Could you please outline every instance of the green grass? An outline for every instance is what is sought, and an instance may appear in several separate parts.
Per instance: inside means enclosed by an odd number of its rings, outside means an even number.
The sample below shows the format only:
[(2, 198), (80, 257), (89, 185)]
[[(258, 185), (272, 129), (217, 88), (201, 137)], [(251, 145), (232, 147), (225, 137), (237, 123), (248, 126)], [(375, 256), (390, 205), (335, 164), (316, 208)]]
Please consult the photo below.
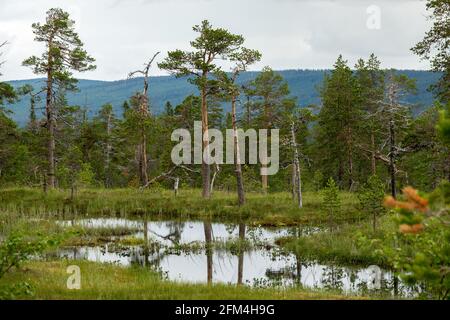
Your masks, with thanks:
[[(359, 297), (341, 295), (328, 292), (292, 288), (288, 289), (258, 289), (245, 286), (192, 284), (173, 282), (163, 280), (154, 272), (150, 270), (136, 267), (124, 268), (108, 264), (102, 264), (84, 261), (61, 261), (39, 262), (28, 262), (21, 270), (8, 273), (5, 277), (0, 280), (0, 291), (13, 284), (26, 281), (33, 286), (34, 296), (20, 296), (16, 298), (23, 299), (209, 299), (213, 300), (218, 299), (228, 300), (233, 299), (288, 299), (292, 300), (313, 299), (355, 299)], [(68, 265), (79, 265), (81, 272), (81, 290), (69, 290), (66, 286), (68, 275), (66, 271)]]
[(367, 265), (374, 264), (386, 267), (391, 267), (385, 257), (376, 250), (382, 245), (393, 246), (393, 243), (387, 243), (389, 240), (388, 234), (394, 232), (396, 227), (390, 216), (386, 215), (379, 219), (379, 223), (377, 231), (373, 233), (371, 222), (367, 221), (350, 224), (343, 224), (331, 231), (320, 232), (309, 236), (297, 238), (288, 237), (276, 239), (278, 244), (298, 255), (299, 257), (320, 262), (334, 263), (344, 265)]
[[(118, 245), (142, 245), (142, 240), (132, 236), (138, 229), (128, 228), (85, 228), (76, 225), (63, 228), (54, 221), (64, 219), (80, 219), (88, 217), (120, 217), (134, 219), (145, 217), (150, 220), (176, 219), (181, 220), (209, 220), (278, 227), (300, 225), (328, 226), (328, 213), (323, 210), (323, 199), (320, 193), (304, 192), (304, 207), (299, 210), (289, 193), (247, 194), (247, 203), (239, 208), (235, 193), (215, 192), (211, 199), (202, 199), (200, 190), (181, 190), (178, 196), (167, 190), (105, 189), (82, 189), (72, 201), (67, 190), (53, 190), (45, 194), (40, 189), (24, 188), (0, 189), (0, 234), (8, 234), (11, 225), (25, 233), (40, 231), (45, 234), (69, 233), (62, 246), (100, 245), (116, 237)], [(163, 281), (158, 274), (150, 270), (136, 267), (123, 268), (118, 266), (82, 261), (59, 261), (48, 262), (38, 261), (28, 262), (24, 269), (11, 272), (0, 280), (0, 288), (23, 281), (31, 283), (35, 289), (34, 299), (264, 299), (331, 299), (352, 298), (337, 293), (299, 289), (272, 289), (250, 288), (245, 286), (192, 284)], [(342, 192), (340, 196), (342, 206), (340, 212), (332, 219), (337, 226), (348, 225), (333, 233), (325, 232), (298, 239), (281, 239), (282, 245), (289, 249), (311, 259), (318, 260), (338, 261), (351, 264), (372, 262), (370, 250), (356, 248), (354, 243), (357, 224), (366, 218), (364, 213), (357, 209), (357, 200), (354, 194)], [(82, 290), (67, 290), (66, 285), (66, 267), (70, 264), (80, 265), (82, 273)], [(247, 250), (255, 244), (237, 241), (213, 242), (214, 249), (232, 251)], [(202, 248), (203, 244), (190, 244), (172, 248), (179, 251), (194, 251)]]
[[(152, 220), (169, 218), (186, 219), (212, 219), (228, 221), (244, 221), (267, 226), (285, 226), (301, 224), (317, 224), (328, 221), (328, 214), (323, 209), (321, 193), (305, 192), (304, 197), (304, 206), (301, 210), (296, 206), (289, 193), (273, 193), (266, 195), (255, 193), (247, 193), (247, 204), (238, 207), (235, 193), (215, 191), (211, 199), (202, 199), (200, 190), (181, 190), (178, 196), (174, 196), (173, 192), (166, 190), (108, 189), (88, 189), (80, 190), (73, 201), (69, 198), (69, 192), (60, 190), (54, 190), (45, 194), (40, 189), (22, 188), (0, 189), (0, 210), (28, 215), (35, 215), (46, 218), (57, 216), (63, 218), (74, 214), (78, 216), (89, 216), (98, 215), (107, 216), (148, 215)], [(359, 220), (365, 216), (356, 207), (357, 200), (354, 194), (344, 192), (340, 194), (342, 205), (341, 213), (334, 218), (335, 222)]]

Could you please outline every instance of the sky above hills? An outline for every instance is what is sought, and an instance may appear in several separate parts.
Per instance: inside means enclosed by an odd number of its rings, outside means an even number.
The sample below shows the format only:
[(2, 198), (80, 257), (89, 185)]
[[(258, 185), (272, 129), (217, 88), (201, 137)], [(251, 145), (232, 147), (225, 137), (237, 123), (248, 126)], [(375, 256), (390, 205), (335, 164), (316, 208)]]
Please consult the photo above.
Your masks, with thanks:
[[(31, 23), (45, 21), (45, 11), (52, 7), (61, 7), (68, 11), (76, 22), (76, 28), (89, 53), (97, 59), (98, 70), (75, 76), (88, 79), (112, 80), (125, 78), (128, 72), (137, 69), (157, 51), (162, 51), (161, 60), (169, 49), (189, 49), (189, 42), (195, 35), (191, 27), (206, 18), (215, 26), (222, 27), (246, 37), (246, 46), (260, 50), (263, 55), (262, 61), (250, 69), (259, 70), (267, 64), (275, 69), (327, 69), (331, 67), (339, 54), (343, 54), (352, 67), (359, 57), (367, 57), (372, 51), (382, 60), (383, 66), (401, 69), (428, 69), (428, 63), (422, 61), (409, 50), (424, 34), (429, 28), (424, 1), (420, 0), (205, 0), (69, 0), (62, 1), (50, 0), (0, 0), (0, 42), (9, 41), (1, 59), (6, 61), (2, 68), (2, 80), (24, 79), (37, 77), (28, 69), (21, 66), (21, 62), (32, 54), (39, 55), (42, 51), (42, 45), (34, 42)], [(152, 71), (152, 75), (166, 74), (155, 67)]]

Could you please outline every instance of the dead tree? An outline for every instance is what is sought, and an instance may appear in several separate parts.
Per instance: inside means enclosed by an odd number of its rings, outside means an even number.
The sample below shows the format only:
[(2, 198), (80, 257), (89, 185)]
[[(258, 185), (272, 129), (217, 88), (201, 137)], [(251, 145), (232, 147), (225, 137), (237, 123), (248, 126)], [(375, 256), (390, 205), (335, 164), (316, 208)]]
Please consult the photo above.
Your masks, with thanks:
[(216, 162), (215, 166), (215, 170), (212, 177), (210, 185), (210, 194), (214, 193), (213, 192), (215, 180), (220, 171), (219, 163), (218, 165)]
[(298, 203), (298, 207), (301, 208), (303, 207), (302, 194), (301, 170), (300, 165), (298, 146), (296, 141), (295, 132), (295, 123), (293, 120), (291, 123), (291, 136), (292, 142), (291, 140), (293, 151), (294, 151), (293, 166), (293, 179), (295, 191), (294, 194), (297, 198)]
[(380, 121), (384, 124), (384, 130), (386, 137), (381, 146), (374, 150), (373, 146), (369, 148), (358, 144), (358, 147), (369, 154), (374, 158), (380, 160), (387, 165), (389, 172), (390, 187), (392, 197), (396, 198), (397, 190), (396, 183), (397, 185), (396, 176), (400, 171), (397, 167), (397, 160), (401, 154), (412, 151), (407, 148), (402, 147), (397, 138), (397, 133), (400, 128), (408, 123), (409, 118), (406, 113), (408, 106), (401, 103), (401, 98), (408, 93), (415, 93), (415, 82), (403, 75), (398, 75), (391, 71), (388, 76), (385, 92), (385, 100), (376, 102), (379, 106), (377, 111), (370, 116), (375, 117), (379, 117)]
[[(128, 78), (129, 79), (137, 75), (142, 75), (144, 79), (144, 84), (143, 91), (140, 97), (139, 102), (139, 110), (138, 110), (140, 117), (143, 122), (150, 116), (149, 102), (148, 98), (149, 76), (149, 71), (153, 62), (156, 57), (160, 52), (157, 52), (144, 67), (142, 70), (137, 70), (129, 73)], [(148, 185), (148, 170), (147, 147), (147, 135), (144, 124), (141, 124), (140, 128), (138, 128), (139, 132), (140, 139), (139, 143), (137, 147), (137, 154), (139, 170), (140, 181), (142, 186)]]

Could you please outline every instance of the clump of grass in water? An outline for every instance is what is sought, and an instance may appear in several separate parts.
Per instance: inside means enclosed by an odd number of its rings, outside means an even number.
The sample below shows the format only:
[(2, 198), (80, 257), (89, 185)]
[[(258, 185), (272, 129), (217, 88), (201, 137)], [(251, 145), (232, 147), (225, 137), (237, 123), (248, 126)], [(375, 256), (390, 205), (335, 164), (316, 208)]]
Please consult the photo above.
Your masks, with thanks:
[(300, 257), (309, 260), (314, 260), (319, 262), (334, 263), (344, 265), (367, 265), (375, 264), (381, 267), (390, 267), (385, 258), (377, 253), (378, 245), (380, 244), (378, 239), (387, 239), (387, 235), (396, 231), (395, 226), (387, 215), (380, 219), (380, 228), (374, 234), (371, 222), (366, 221), (356, 224), (345, 224), (334, 230), (312, 234), (306, 237), (286, 237), (277, 239), (277, 243)]

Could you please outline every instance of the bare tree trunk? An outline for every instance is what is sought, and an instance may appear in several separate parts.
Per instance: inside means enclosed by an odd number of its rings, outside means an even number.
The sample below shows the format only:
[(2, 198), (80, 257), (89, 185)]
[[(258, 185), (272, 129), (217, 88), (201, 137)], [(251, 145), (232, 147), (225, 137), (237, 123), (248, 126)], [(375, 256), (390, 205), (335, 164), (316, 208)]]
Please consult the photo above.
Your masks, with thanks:
[(210, 195), (214, 194), (213, 193), (215, 180), (217, 176), (220, 171), (220, 168), (218, 164), (216, 162), (215, 167), (215, 169), (213, 175), (213, 176), (210, 183)]
[[(142, 127), (140, 129), (141, 133), (140, 142), (138, 146), (139, 169), (141, 185), (144, 186), (148, 184), (148, 172), (147, 149), (147, 136), (145, 130), (145, 124), (142, 124)], [(149, 115), (148, 92), (148, 81), (146, 77), (144, 83), (144, 90), (141, 98), (140, 105), (140, 112), (143, 122)]]
[[(302, 265), (300, 256), (297, 253), (296, 256), (296, 274), (297, 278), (296, 278), (298, 286), (299, 285), (301, 285), (302, 273), (301, 275), (302, 269)], [(298, 227), (296, 233), (296, 238), (300, 238), (302, 235), (301, 227)]]
[(375, 136), (373, 130), (371, 133), (371, 169), (372, 175), (376, 175), (376, 159), (375, 142)]
[(292, 164), (292, 173), (291, 182), (292, 186), (291, 191), (292, 195), (292, 199), (295, 200), (296, 196), (296, 169), (295, 164)]
[(291, 124), (292, 145), (294, 149), (294, 162), (295, 178), (295, 186), (298, 203), (299, 208), (302, 208), (303, 204), (302, 200), (302, 196), (301, 175), (301, 171), (299, 157), (298, 147), (296, 142), (295, 133), (295, 125), (293, 121)]
[(396, 175), (395, 158), (395, 126), (393, 118), (391, 117), (389, 125), (390, 144), (389, 163), (390, 174), (391, 186), (391, 194), (393, 198), (396, 198), (396, 178), (395, 173)]
[(141, 185), (147, 185), (148, 181), (148, 171), (147, 150), (147, 138), (144, 129), (142, 129), (141, 136), (141, 141), (139, 149), (139, 155), (140, 175)]
[[(262, 175), (261, 178), (262, 185), (262, 189), (264, 193), (267, 193), (268, 187), (268, 176), (266, 175)], [(265, 169), (267, 168), (267, 165), (263, 164), (262, 163), (262, 168)]]
[(105, 168), (105, 187), (108, 188), (111, 186), (110, 169), (110, 165), (111, 159), (110, 161), (111, 156), (111, 152), (112, 148), (110, 140), (111, 132), (111, 113), (109, 113), (107, 119), (107, 139), (106, 143)]
[(207, 283), (210, 284), (212, 283), (213, 265), (213, 261), (212, 240), (212, 226), (210, 222), (204, 222), (205, 243), (205, 248), (207, 260)]
[[(203, 134), (202, 143), (202, 152), (206, 152), (209, 153), (209, 145), (208, 122), (208, 114), (207, 105), (206, 88), (203, 86), (201, 94), (202, 100), (202, 136)], [(202, 157), (202, 195), (205, 199), (210, 197), (210, 169), (209, 165), (204, 161), (203, 154)], [(204, 76), (206, 79), (206, 74)]]
[(50, 69), (51, 61), (50, 54), (48, 60), (49, 68), (47, 74), (46, 104), (46, 111), (48, 134), (48, 169), (47, 176), (48, 174), (48, 179), (47, 183), (49, 188), (55, 188), (55, 120), (53, 104), (53, 85), (52, 73)]
[(149, 255), (148, 235), (148, 225), (147, 216), (145, 216), (144, 225), (144, 249), (143, 247), (144, 253), (144, 259), (143, 266), (146, 267), (148, 263)]
[(240, 244), (238, 260), (238, 279), (237, 283), (238, 285), (242, 285), (243, 281), (243, 273), (244, 255), (244, 251), (242, 247), (245, 240), (245, 237), (246, 227), (244, 223), (240, 223), (239, 226), (239, 238)]
[[(266, 102), (266, 106), (264, 108), (264, 112), (265, 122), (266, 120), (265, 129), (266, 127), (268, 133), (268, 137), (267, 142), (271, 141), (270, 140), (270, 124), (268, 108)], [(268, 187), (268, 176), (266, 175), (261, 175), (262, 188), (264, 193), (267, 193)], [(265, 158), (260, 160), (262, 163), (261, 166), (264, 172), (267, 168), (267, 158)], [(264, 99), (267, 100), (267, 98)], [(265, 154), (264, 157), (266, 156)]]
[(235, 167), (237, 186), (238, 199), (238, 203), (241, 207), (245, 202), (245, 196), (243, 182), (242, 172), (241, 167), (241, 163), (239, 145), (237, 129), (236, 118), (236, 98), (234, 95), (232, 98), (232, 122), (234, 137), (234, 153)]
[(174, 193), (176, 197), (178, 194), (179, 182), (179, 178), (177, 177), (174, 182)]
[[(138, 168), (141, 186), (146, 186), (149, 184), (148, 175), (147, 143), (147, 136), (145, 130), (145, 124), (142, 122), (140, 130), (140, 141), (137, 147), (137, 157), (139, 168)], [(144, 78), (144, 88), (139, 103), (139, 111), (143, 121), (150, 115), (149, 107), (148, 94), (149, 80), (148, 82), (150, 68), (153, 62), (156, 57), (160, 52), (156, 52), (153, 56), (149, 62), (145, 66), (144, 70), (139, 70), (129, 73), (128, 78), (130, 78), (137, 74), (141, 74)]]

